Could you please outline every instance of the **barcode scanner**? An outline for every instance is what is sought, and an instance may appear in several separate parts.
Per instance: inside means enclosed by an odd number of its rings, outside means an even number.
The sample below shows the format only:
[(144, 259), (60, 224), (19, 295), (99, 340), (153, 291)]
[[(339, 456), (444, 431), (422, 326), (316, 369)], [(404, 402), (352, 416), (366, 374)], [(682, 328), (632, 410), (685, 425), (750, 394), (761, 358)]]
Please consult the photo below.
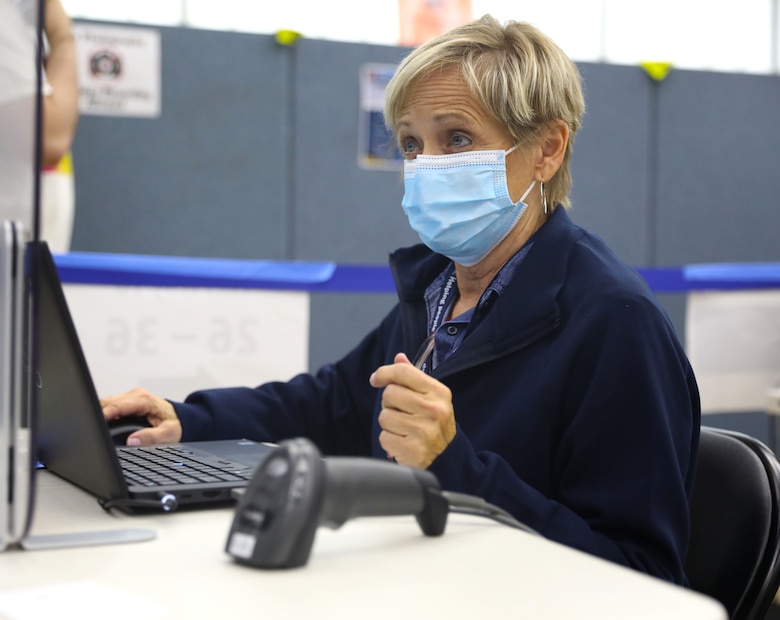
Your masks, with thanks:
[(413, 515), (426, 536), (438, 536), (444, 533), (449, 506), (440, 489), (438, 479), (429, 472), (376, 459), (353, 457), (330, 457), (323, 460), (315, 445), (304, 437), (282, 442), (260, 465), (239, 501), (226, 544), (226, 552), (240, 563), (261, 568), (293, 568), (305, 565), (309, 558), (317, 527), (322, 526), (337, 529), (350, 519), (362, 516)]

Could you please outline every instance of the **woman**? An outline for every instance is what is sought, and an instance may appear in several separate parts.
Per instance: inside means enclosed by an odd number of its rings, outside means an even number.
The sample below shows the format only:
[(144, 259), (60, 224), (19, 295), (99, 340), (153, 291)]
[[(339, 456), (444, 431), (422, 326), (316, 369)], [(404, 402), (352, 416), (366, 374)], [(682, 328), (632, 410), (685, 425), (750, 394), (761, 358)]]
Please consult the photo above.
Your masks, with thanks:
[(43, 132), (42, 147), (41, 204), (40, 237), (46, 240), (52, 252), (69, 252), (75, 214), (75, 194), (73, 164), (70, 150), (75, 137), (78, 123), (78, 88), (75, 43), (70, 20), (60, 0), (45, 0), (45, 13), (46, 55), (44, 68), (49, 87), (43, 100)]
[(687, 547), (688, 507), (699, 429), (698, 394), (693, 373), (669, 321), (638, 274), (616, 258), (602, 241), (572, 223), (567, 214), (571, 146), (584, 110), (578, 70), (554, 43), (528, 24), (506, 24), (487, 17), (434, 39), (409, 54), (386, 90), (386, 118), (405, 156), (405, 192), (402, 205), (424, 244), (396, 251), (390, 258), (400, 303), (353, 351), (336, 363), (284, 383), (198, 392), (174, 405), (140, 390), (103, 400), (106, 419), (141, 413), (154, 425), (129, 436), (129, 444), (244, 436), (275, 441), (294, 436), (309, 436), (325, 454), (370, 455), (433, 471), (445, 489), (484, 497), (548, 538), (674, 582), (685, 583), (683, 564)]
[[(46, 239), (54, 251), (63, 252), (69, 249), (74, 210), (73, 177), (69, 152), (78, 125), (78, 90), (74, 40), (70, 21), (59, 0), (46, 0), (43, 6), (45, 20), (42, 95), (41, 174), (41, 238)], [(39, 3), (33, 0), (0, 0), (0, 105), (4, 122), (0, 128), (0, 143), (3, 149), (0, 173), (0, 218), (18, 220), (31, 230), (33, 225), (29, 204), (33, 194), (32, 164), (34, 157), (32, 139), (35, 112), (36, 74), (34, 61), (37, 53), (37, 36)]]

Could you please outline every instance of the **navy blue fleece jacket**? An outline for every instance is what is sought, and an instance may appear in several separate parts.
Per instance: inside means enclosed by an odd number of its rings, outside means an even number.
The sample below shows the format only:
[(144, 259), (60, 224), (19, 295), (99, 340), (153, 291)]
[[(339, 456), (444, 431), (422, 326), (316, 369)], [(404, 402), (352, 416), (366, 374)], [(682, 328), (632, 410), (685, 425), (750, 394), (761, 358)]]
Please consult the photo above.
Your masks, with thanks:
[[(558, 208), (533, 238), (533, 245), (499, 298), (458, 349), (431, 374), (451, 388), (457, 425), (456, 437), (430, 467), (444, 489), (475, 495), (504, 509), (550, 539), (676, 583), (686, 583), (683, 567), (688, 543), (688, 500), (691, 492), (700, 423), (699, 396), (693, 373), (668, 317), (658, 305), (643, 279), (615, 256), (599, 238), (572, 223), (564, 208)], [(387, 456), (378, 442), (381, 392), (368, 384), (369, 375), (400, 351), (413, 355), (426, 335), (425, 289), (449, 262), (421, 245), (397, 251), (390, 257), (400, 303), (348, 355), (314, 373), (255, 387), (198, 391), (174, 406), (182, 422), (184, 440), (243, 437), (276, 441), (297, 436), (309, 436), (326, 455)]]

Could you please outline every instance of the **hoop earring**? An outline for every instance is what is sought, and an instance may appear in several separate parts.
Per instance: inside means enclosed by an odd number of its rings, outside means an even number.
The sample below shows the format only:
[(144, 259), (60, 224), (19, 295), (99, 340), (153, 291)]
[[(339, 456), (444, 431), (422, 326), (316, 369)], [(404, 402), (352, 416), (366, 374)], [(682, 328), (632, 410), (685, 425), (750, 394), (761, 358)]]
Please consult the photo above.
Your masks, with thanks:
[(545, 216), (549, 215), (549, 212), (547, 200), (545, 192), (545, 183), (542, 181), (540, 181), (541, 196), (543, 207), (543, 212)]

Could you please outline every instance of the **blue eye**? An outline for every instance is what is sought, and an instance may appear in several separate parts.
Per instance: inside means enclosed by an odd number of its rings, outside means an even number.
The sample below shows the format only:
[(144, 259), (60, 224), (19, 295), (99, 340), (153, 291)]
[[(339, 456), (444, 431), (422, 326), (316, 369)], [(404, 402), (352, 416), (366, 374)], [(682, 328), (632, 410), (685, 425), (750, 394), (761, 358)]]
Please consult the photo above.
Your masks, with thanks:
[(414, 153), (417, 148), (416, 142), (412, 140), (403, 140), (401, 145), (402, 147), (403, 154), (409, 154)]
[(471, 140), (465, 136), (460, 134), (456, 134), (452, 136), (451, 142), (453, 147), (463, 147), (471, 145)]

